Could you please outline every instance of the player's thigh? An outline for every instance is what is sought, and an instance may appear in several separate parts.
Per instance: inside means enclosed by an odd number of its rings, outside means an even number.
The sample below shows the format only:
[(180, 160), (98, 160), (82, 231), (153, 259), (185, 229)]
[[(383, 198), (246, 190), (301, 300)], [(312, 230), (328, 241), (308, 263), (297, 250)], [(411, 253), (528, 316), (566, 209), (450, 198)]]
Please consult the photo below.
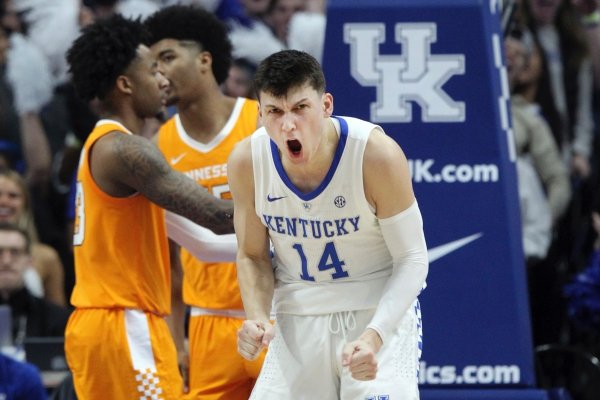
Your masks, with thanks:
[(262, 400), (276, 400), (285, 399), (296, 400), (313, 399), (338, 400), (339, 380), (332, 359), (335, 355), (335, 348), (329, 328), (329, 316), (307, 316), (277, 315), (276, 334), (269, 346), (265, 361), (258, 379), (253, 391), (251, 399)]
[(74, 385), (79, 398), (92, 400), (110, 398), (116, 400), (127, 400), (140, 397), (145, 393), (161, 394), (166, 399), (179, 399), (181, 392), (182, 384), (177, 367), (176, 352), (167, 326), (163, 318), (135, 310), (116, 310), (91, 309), (74, 311), (65, 332), (67, 361), (73, 374)]

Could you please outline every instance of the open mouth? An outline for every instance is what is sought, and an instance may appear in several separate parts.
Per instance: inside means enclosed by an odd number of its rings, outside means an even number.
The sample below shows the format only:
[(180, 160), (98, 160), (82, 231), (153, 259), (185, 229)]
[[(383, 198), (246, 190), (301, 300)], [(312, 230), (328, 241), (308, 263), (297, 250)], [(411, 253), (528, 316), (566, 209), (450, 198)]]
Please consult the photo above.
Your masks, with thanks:
[(301, 153), (302, 147), (301, 143), (296, 139), (292, 139), (287, 141), (287, 145), (289, 150), (292, 154), (297, 155)]

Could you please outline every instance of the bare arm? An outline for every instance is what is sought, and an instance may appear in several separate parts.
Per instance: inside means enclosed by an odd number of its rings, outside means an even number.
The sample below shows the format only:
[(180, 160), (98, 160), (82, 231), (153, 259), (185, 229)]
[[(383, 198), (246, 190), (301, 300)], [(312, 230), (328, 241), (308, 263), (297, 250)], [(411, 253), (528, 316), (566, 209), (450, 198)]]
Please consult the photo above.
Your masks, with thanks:
[(395, 215), (407, 209), (415, 200), (407, 161), (403, 152), (396, 142), (379, 129), (375, 129), (370, 136), (365, 152), (364, 161), (364, 175), (365, 193), (371, 205), (375, 207), (377, 217), (381, 219)]
[(44, 288), (44, 297), (61, 306), (66, 306), (67, 302), (65, 298), (64, 283), (64, 269), (59, 256), (55, 249), (48, 245), (40, 243), (32, 245), (32, 261), (34, 266), (37, 270), (42, 280)]
[(141, 193), (151, 201), (164, 208), (187, 218), (218, 233), (231, 233), (233, 229), (232, 221), (233, 205), (231, 201), (218, 199), (188, 177), (172, 169), (157, 148), (147, 139), (133, 135), (112, 132), (97, 141), (90, 152), (90, 160), (91, 170), (95, 180), (102, 189), (111, 195), (121, 197), (130, 195), (136, 192)]
[(234, 223), (238, 242), (237, 263), (238, 279), (247, 319), (269, 322), (274, 286), (274, 277), (269, 250), (269, 240), (266, 228), (261, 222), (255, 212), (253, 171), (250, 144), (250, 139), (239, 143), (230, 155), (228, 163), (228, 178), (235, 205)]
[(249, 360), (255, 360), (264, 348), (268, 346), (275, 333), (274, 328), (269, 319), (274, 289), (274, 276), (269, 253), (269, 240), (266, 228), (255, 213), (253, 168), (251, 153), (250, 137), (238, 144), (230, 155), (228, 162), (228, 178), (235, 205), (234, 223), (238, 242), (237, 265), (238, 281), (247, 318), (238, 331), (238, 351), (241, 356)]

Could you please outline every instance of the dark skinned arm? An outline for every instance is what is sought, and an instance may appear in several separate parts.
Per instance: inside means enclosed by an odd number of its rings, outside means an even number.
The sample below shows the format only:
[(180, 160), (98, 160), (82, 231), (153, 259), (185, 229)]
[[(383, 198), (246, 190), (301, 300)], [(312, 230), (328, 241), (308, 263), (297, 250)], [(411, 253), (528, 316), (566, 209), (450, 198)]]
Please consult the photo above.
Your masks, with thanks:
[(98, 140), (91, 149), (89, 162), (94, 180), (108, 194), (117, 197), (126, 197), (137, 191), (159, 206), (185, 217), (219, 234), (229, 233), (233, 232), (233, 203), (228, 200), (222, 200), (215, 197), (193, 180), (171, 168), (161, 153), (147, 138), (114, 132), (106, 135)]

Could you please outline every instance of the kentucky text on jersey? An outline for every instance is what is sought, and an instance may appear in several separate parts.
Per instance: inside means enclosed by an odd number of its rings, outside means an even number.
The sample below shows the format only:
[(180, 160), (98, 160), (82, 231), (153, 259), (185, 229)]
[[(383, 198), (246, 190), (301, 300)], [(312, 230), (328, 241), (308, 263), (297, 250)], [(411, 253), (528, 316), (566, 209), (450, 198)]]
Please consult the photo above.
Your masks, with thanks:
[(318, 239), (324, 236), (328, 238), (346, 235), (359, 230), (359, 222), (360, 216), (329, 220), (311, 220), (300, 218), (293, 218), (278, 216), (267, 215), (263, 214), (263, 219), (269, 230), (285, 235), (296, 237), (298, 236)]

